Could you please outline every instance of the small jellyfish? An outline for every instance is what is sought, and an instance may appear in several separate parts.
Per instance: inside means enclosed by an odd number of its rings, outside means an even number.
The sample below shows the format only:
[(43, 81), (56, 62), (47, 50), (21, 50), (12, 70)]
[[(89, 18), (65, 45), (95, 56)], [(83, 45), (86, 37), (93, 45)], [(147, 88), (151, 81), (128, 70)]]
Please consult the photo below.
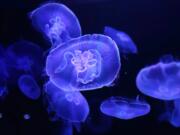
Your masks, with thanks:
[(26, 120), (28, 120), (32, 117), (28, 114), (24, 114), (24, 119)]
[(80, 38), (73, 39), (63, 44), (63, 45), (52, 50), (49, 54), (46, 61), (46, 72), (50, 79), (56, 86), (65, 91), (76, 91), (91, 90), (101, 88), (105, 86), (110, 86), (116, 78), (119, 72), (121, 64), (120, 61), (120, 57), (118, 49), (116, 44), (110, 37), (99, 34), (95, 34), (93, 35), (87, 35), (79, 37)]
[(138, 53), (138, 52), (137, 48), (135, 44), (128, 34), (122, 31), (120, 31), (108, 26), (107, 25), (104, 29), (104, 34), (111, 37), (117, 44), (119, 48), (120, 52), (122, 52), (124, 54), (130, 54), (130, 53), (134, 54)]
[(0, 114), (0, 119), (4, 118), (3, 117), (3, 114), (1, 112)]
[(30, 99), (35, 100), (36, 100), (40, 97), (41, 93), (40, 87), (38, 85), (33, 77), (34, 76), (24, 74), (23, 76), (22, 74), (18, 80), (18, 84), (19, 88), (24, 95)]
[(101, 103), (100, 108), (101, 112), (109, 116), (110, 116), (121, 119), (127, 120), (142, 116), (148, 114), (150, 111), (150, 105), (147, 103), (138, 99), (134, 100), (129, 99), (120, 97), (111, 97)]
[(18, 79), (21, 74), (27, 73), (32, 75), (37, 78), (41, 77), (42, 72), (43, 68), (43, 50), (37, 45), (31, 42), (23, 40), (21, 40), (11, 45), (7, 48), (6, 55), (6, 62), (8, 69), (9, 73), (11, 77), (9, 80), (9, 82), (13, 81), (14, 82)]
[(180, 98), (180, 62), (178, 62), (172, 61), (174, 62), (166, 63), (160, 62), (154, 65), (149, 66), (142, 69), (140, 71), (137, 76), (136, 81), (137, 88), (144, 94), (158, 99), (165, 100), (173, 100), (179, 98)]
[(55, 46), (59, 45), (64, 42), (70, 40), (68, 39), (75, 38), (81, 36), (81, 27), (79, 22), (76, 16), (69, 8), (62, 4), (58, 3), (46, 3), (33, 11), (30, 13), (30, 17), (32, 21), (32, 25), (33, 25), (35, 29), (41, 33), (49, 39), (53, 46)]
[(55, 112), (58, 117), (68, 121), (71, 122), (84, 122), (86, 119), (89, 113), (89, 106), (85, 98), (80, 92), (67, 92), (63, 91), (55, 86), (52, 82), (48, 82), (45, 86), (45, 92), (47, 96), (48, 102), (49, 100), (49, 105), (50, 105), (52, 110)]

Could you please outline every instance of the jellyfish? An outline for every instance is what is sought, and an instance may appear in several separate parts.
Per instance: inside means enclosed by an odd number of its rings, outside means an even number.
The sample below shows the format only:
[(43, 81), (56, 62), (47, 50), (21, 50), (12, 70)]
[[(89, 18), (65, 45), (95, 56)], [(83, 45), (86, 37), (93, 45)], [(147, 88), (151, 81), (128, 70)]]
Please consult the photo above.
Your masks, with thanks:
[(29, 120), (31, 118), (30, 114), (24, 114), (24, 118), (25, 120)]
[(86, 100), (80, 92), (67, 92), (63, 91), (57, 87), (51, 82), (49, 81), (45, 86), (45, 92), (47, 96), (48, 102), (49, 100), (49, 105), (50, 105), (52, 110), (56, 113), (57, 117), (61, 118), (70, 122), (84, 122), (86, 119), (89, 113), (89, 106)]
[(47, 3), (39, 7), (30, 13), (30, 19), (32, 20), (32, 24), (36, 30), (43, 34), (46, 38), (48, 38), (52, 45), (54, 46), (61, 45), (61, 43), (68, 41), (69, 39), (79, 37), (81, 34), (81, 27), (79, 22), (76, 16), (69, 8), (62, 4), (58, 3)]
[(37, 45), (29, 41), (23, 40), (21, 40), (11, 45), (7, 48), (6, 55), (6, 62), (10, 76), (11, 76), (9, 80), (7, 81), (15, 83), (17, 79), (18, 79), (20, 75), (25, 74), (30, 74), (36, 78), (38, 79), (41, 77), (43, 68), (43, 50)]
[(111, 97), (107, 99), (101, 103), (100, 108), (101, 112), (109, 116), (111, 116), (117, 118), (126, 120), (133, 119), (137, 117), (139, 117), (148, 114), (150, 111), (150, 105), (147, 103), (143, 101), (140, 101), (138, 98), (135, 100), (124, 98), (117, 96), (115, 97)]
[(79, 37), (80, 38), (73, 39), (68, 42), (64, 43), (63, 45), (52, 50), (47, 57), (46, 62), (46, 72), (50, 79), (56, 86), (65, 91), (77, 91), (92, 90), (104, 87), (105, 86), (111, 86), (114, 81), (117, 77), (121, 66), (119, 52), (116, 44), (110, 37), (99, 34), (95, 34), (93, 35), (87, 35)]
[(33, 76), (26, 74), (23, 75), (22, 74), (18, 80), (18, 84), (19, 88), (24, 95), (28, 98), (34, 100), (36, 100), (40, 97), (41, 93), (40, 87), (39, 87), (37, 83), (33, 77)]
[(176, 62), (175, 61), (167, 63), (161, 62), (141, 69), (136, 78), (136, 84), (139, 91), (148, 96), (162, 100), (173, 100), (179, 98), (180, 98), (180, 62)]
[(111, 37), (117, 44), (119, 48), (120, 52), (122, 52), (124, 54), (130, 54), (130, 53), (134, 54), (138, 53), (138, 50), (134, 42), (127, 33), (126, 33), (122, 31), (120, 31), (108, 26), (105, 26), (104, 30), (104, 34)]

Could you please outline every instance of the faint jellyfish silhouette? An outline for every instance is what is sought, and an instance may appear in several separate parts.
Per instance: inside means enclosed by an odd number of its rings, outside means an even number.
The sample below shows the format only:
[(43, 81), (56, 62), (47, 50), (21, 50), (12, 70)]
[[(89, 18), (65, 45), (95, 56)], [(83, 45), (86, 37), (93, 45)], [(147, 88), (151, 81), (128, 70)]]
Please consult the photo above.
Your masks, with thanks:
[(28, 120), (32, 117), (28, 114), (24, 114), (24, 119), (26, 120)]
[(3, 100), (6, 96), (8, 93), (7, 85), (5, 81), (0, 80), (0, 100)]
[(7, 81), (13, 81), (13, 82), (17, 80), (21, 74), (27, 73), (33, 75), (33, 77), (37, 78), (41, 77), (42, 72), (43, 68), (43, 50), (37, 45), (31, 42), (25, 40), (21, 40), (9, 46), (6, 52), (6, 61), (11, 78)]
[(174, 62), (166, 63), (160, 62), (158, 63), (141, 69), (137, 76), (136, 81), (137, 88), (144, 94), (158, 99), (165, 100), (173, 100), (179, 98), (180, 98), (180, 63), (178, 62)]
[(5, 52), (4, 48), (0, 45), (0, 99), (3, 100), (8, 93), (7, 84), (7, 80), (9, 76), (9, 74), (7, 70), (7, 67), (5, 61)]
[(53, 83), (49, 82), (45, 85), (45, 92), (49, 102), (49, 106), (51, 106), (51, 108), (56, 114), (59, 117), (70, 122), (84, 122), (86, 119), (89, 113), (89, 106), (86, 100), (80, 92), (65, 92), (55, 86)]
[(104, 34), (111, 37), (117, 44), (119, 48), (120, 52), (122, 52), (124, 54), (130, 54), (130, 53), (134, 54), (138, 53), (138, 50), (135, 44), (128, 34), (122, 31), (120, 31), (108, 26), (105, 26), (104, 30)]
[(18, 80), (18, 84), (19, 88), (24, 95), (28, 98), (34, 100), (36, 100), (40, 97), (41, 93), (40, 87), (39, 87), (37, 83), (33, 77), (34, 76), (23, 74), (25, 75), (21, 75)]
[(177, 99), (173, 101), (166, 101), (165, 104), (165, 112), (162, 113), (159, 118), (160, 121), (167, 121), (173, 126), (177, 128), (180, 127), (180, 99)]
[(86, 122), (87, 125), (86, 125), (88, 128), (90, 133), (93, 134), (104, 134), (109, 132), (110, 130), (111, 132), (112, 126), (112, 119), (109, 117), (107, 117), (101, 113), (101, 115), (100, 115), (96, 113), (96, 115), (93, 115), (89, 116)]
[(68, 39), (75, 38), (81, 36), (81, 27), (79, 22), (76, 16), (69, 8), (62, 4), (58, 3), (46, 3), (33, 11), (30, 13), (30, 17), (32, 21), (32, 25), (33, 25), (35, 29), (44, 35), (49, 39), (53, 46), (55, 46), (59, 45), (64, 42), (70, 40)]
[(137, 117), (139, 117), (148, 114), (150, 111), (150, 105), (147, 103), (138, 99), (134, 100), (129, 99), (120, 97), (111, 97), (102, 102), (102, 105), (101, 103), (100, 108), (101, 112), (109, 116), (111, 116), (117, 118), (126, 120), (133, 119)]
[(3, 114), (1, 112), (0, 114), (0, 119), (4, 118), (3, 117)]
[(119, 52), (117, 46), (113, 40), (107, 36), (102, 35), (98, 34), (92, 35), (87, 35), (74, 39), (70, 40), (70, 41), (63, 44), (63, 45), (52, 50), (49, 54), (46, 61), (46, 72), (50, 79), (56, 86), (65, 91), (76, 91), (91, 90), (101, 88), (105, 86), (110, 86), (116, 78), (119, 72), (121, 66)]
[(57, 134), (59, 135), (73, 135), (73, 127), (71, 122), (64, 122), (60, 129), (60, 133)]
[(174, 101), (170, 103), (166, 103), (166, 110), (162, 115), (161, 113), (160, 120), (163, 121), (167, 121), (173, 126), (178, 128), (179, 126), (180, 128), (180, 99), (178, 99), (174, 100)]

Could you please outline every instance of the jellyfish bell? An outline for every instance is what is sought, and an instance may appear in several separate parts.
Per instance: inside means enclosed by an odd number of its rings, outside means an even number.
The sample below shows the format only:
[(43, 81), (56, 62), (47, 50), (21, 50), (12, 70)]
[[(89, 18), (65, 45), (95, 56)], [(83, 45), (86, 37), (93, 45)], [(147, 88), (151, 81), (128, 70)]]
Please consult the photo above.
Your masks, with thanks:
[(180, 75), (180, 63), (178, 62), (172, 61), (174, 62), (166, 63), (160, 62), (154, 65), (149, 66), (142, 69), (141, 69), (136, 78), (136, 84), (139, 91), (146, 95), (159, 99), (164, 100), (173, 100), (179, 98), (180, 98)]
[(122, 52), (122, 54), (130, 54), (130, 53), (134, 54), (138, 53), (138, 50), (134, 42), (127, 33), (126, 33), (122, 31), (120, 31), (108, 26), (105, 26), (104, 30), (104, 34), (111, 37), (117, 44), (119, 48), (120, 52)]
[(35, 100), (36, 100), (40, 97), (41, 93), (40, 87), (39, 87), (37, 83), (33, 77), (33, 76), (26, 74), (23, 75), (22, 74), (18, 80), (18, 84), (19, 88), (24, 95), (30, 99)]
[(63, 45), (52, 50), (49, 54), (46, 61), (46, 72), (52, 82), (58, 87), (65, 91), (78, 91), (91, 90), (101, 88), (105, 86), (110, 86), (116, 78), (119, 72), (121, 66), (119, 52), (117, 46), (113, 40), (107, 36), (99, 34), (92, 35), (88, 35), (82, 36), (78, 38), (70, 40), (70, 41), (63, 44)]
[(144, 101), (136, 100), (138, 99), (134, 100), (120, 97), (110, 97), (101, 103), (100, 108), (101, 112), (109, 116), (110, 116), (121, 119), (127, 120), (142, 116), (148, 114), (150, 111), (150, 105)]
[(41, 76), (43, 68), (43, 50), (37, 45), (29, 41), (23, 40), (19, 40), (21, 41), (16, 42), (8, 47), (6, 53), (6, 62), (11, 79), (9, 79), (10, 83), (12, 80), (13, 82), (18, 79), (21, 74), (30, 74), (34, 76), (35, 78), (39, 78)]
[(81, 27), (79, 22), (76, 16), (69, 8), (62, 4), (58, 3), (47, 3), (43, 5), (34, 10), (30, 13), (30, 19), (32, 20), (32, 24), (36, 30), (37, 30), (48, 38), (54, 47), (55, 46), (59, 45), (62, 43), (69, 40), (69, 39), (79, 37), (81, 34)]
[(56, 113), (57, 117), (59, 117), (70, 122), (84, 122), (86, 119), (89, 113), (89, 106), (86, 100), (80, 92), (67, 92), (63, 91), (55, 86), (52, 82), (48, 82), (45, 86), (45, 92), (47, 96), (49, 103), (50, 106), (52, 110)]

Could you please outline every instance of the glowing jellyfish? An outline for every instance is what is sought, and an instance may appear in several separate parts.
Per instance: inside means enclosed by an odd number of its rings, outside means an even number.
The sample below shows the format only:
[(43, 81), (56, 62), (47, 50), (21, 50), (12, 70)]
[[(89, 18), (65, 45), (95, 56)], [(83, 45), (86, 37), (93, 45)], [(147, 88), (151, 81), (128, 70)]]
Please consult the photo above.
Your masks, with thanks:
[(17, 80), (21, 74), (27, 73), (32, 75), (37, 78), (41, 77), (42, 72), (43, 68), (43, 50), (37, 45), (28, 41), (22, 40), (21, 40), (9, 46), (6, 52), (6, 61), (11, 78), (11, 79), (8, 80), (11, 81)]
[(127, 120), (142, 116), (148, 114), (150, 111), (150, 105), (147, 103), (143, 101), (138, 100), (140, 99), (133, 100), (120, 97), (111, 97), (104, 101), (103, 101), (100, 107), (101, 112), (109, 116), (110, 116), (121, 119)]
[(148, 67), (143, 68), (138, 74), (136, 80), (136, 84), (139, 90), (146, 95), (159, 99), (164, 100), (173, 100), (179, 98), (180, 98), (180, 63), (178, 62), (174, 62), (166, 63), (160, 62), (156, 64)]
[(58, 117), (62, 118), (63, 119), (67, 120), (70, 122), (84, 122), (86, 119), (89, 113), (89, 106), (86, 100), (80, 92), (65, 92), (55, 86), (53, 83), (49, 82), (45, 85), (45, 92), (48, 98), (49, 104)]
[(32, 117), (28, 114), (24, 114), (24, 119), (26, 120), (28, 120)]
[(19, 88), (24, 95), (29, 98), (33, 100), (37, 100), (40, 96), (41, 95), (41, 91), (39, 87), (34, 78), (30, 75), (21, 75), (19, 79), (18, 80), (18, 84)]
[(62, 4), (56, 3), (48, 3), (43, 5), (31, 12), (30, 17), (32, 21), (32, 23), (35, 28), (36, 29), (44, 35), (51, 41), (52, 45), (56, 46), (72, 38), (79, 37), (81, 34), (81, 27), (77, 18), (75, 15), (69, 8)]
[(72, 40), (63, 44), (63, 45), (52, 50), (48, 56), (46, 62), (46, 72), (52, 82), (58, 87), (65, 91), (74, 91), (91, 90), (104, 87), (105, 86), (110, 86), (116, 78), (119, 72), (121, 66), (119, 52), (117, 46), (113, 40), (107, 36), (102, 35), (98, 34), (92, 35), (86, 35)]
[(134, 53), (135, 55), (138, 51), (137, 48), (135, 44), (128, 34), (122, 31), (120, 31), (108, 26), (107, 25), (104, 29), (104, 34), (110, 36), (117, 44), (119, 48), (120, 52), (124, 53), (125, 54)]

